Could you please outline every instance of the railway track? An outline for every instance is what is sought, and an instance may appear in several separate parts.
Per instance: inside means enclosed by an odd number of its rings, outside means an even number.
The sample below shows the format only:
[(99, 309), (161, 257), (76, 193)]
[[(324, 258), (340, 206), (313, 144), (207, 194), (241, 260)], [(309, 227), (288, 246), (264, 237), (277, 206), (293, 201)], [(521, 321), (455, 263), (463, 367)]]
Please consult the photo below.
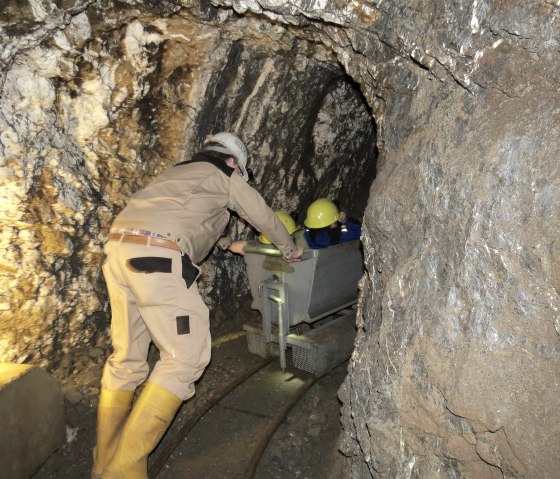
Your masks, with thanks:
[[(298, 403), (317, 382), (317, 378), (308, 373), (288, 367), (283, 373), (276, 358), (262, 359), (247, 353), (244, 337), (238, 337), (224, 344), (213, 352), (213, 363), (202, 379), (195, 399), (184, 404), (169, 432), (150, 459), (148, 470), (150, 479), (175, 479), (189, 477), (220, 479), (254, 479), (262, 457), (275, 433)], [(225, 366), (231, 365), (232, 361), (238, 361), (234, 375)], [(205, 379), (211, 385), (205, 389)]]

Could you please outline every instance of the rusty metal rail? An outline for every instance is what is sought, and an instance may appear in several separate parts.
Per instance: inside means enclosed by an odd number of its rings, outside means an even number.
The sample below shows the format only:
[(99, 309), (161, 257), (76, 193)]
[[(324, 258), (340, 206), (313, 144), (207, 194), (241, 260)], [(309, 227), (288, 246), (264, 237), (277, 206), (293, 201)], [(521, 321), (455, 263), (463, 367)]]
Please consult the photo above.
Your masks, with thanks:
[(254, 476), (262, 456), (271, 440), (277, 430), (286, 419), (290, 412), (298, 403), (312, 386), (317, 382), (318, 378), (308, 378), (287, 403), (280, 409), (277, 412), (271, 420), (269, 425), (263, 433), (255, 450), (244, 472), (243, 479), (252, 479)]
[(148, 468), (148, 475), (150, 479), (155, 479), (166, 463), (171, 455), (192, 429), (205, 414), (215, 405), (237, 387), (274, 360), (274, 357), (270, 357), (261, 360), (245, 371), (240, 375), (231, 379), (224, 387), (217, 391), (201, 404), (190, 415), (190, 417), (185, 424), (166, 441), (165, 445), (162, 449), (157, 451), (157, 457), (150, 464)]
[[(173, 463), (182, 453), (178, 455), (173, 452), (180, 451), (192, 430), (203, 417), (211, 411), (213, 407), (223, 400), (245, 383), (252, 384), (249, 380), (276, 358), (270, 357), (261, 360), (253, 364), (236, 377), (232, 378), (222, 387), (197, 404), (193, 404), (194, 409), (189, 411), (180, 427), (171, 428), (163, 443), (157, 448), (149, 463), (148, 473), (149, 479), (155, 479), (166, 468), (164, 477), (182, 477), (185, 471), (175, 470)], [(289, 391), (282, 403), (274, 406), (276, 410), (271, 408), (271, 415), (266, 415), (266, 424), (264, 418), (259, 419), (263, 422), (262, 429), (255, 432), (255, 428), (245, 432), (251, 435), (251, 446), (243, 460), (238, 463), (238, 469), (239, 475), (234, 476), (246, 479), (253, 479), (262, 457), (277, 430), (285, 421), (291, 411), (317, 381), (317, 377), (306, 377), (306, 373), (297, 372), (304, 375), (296, 377), (301, 383)], [(236, 438), (226, 441), (234, 446)], [(207, 454), (205, 450), (201, 448), (201, 455)], [(247, 411), (241, 411), (241, 415), (247, 414)], [(256, 383), (263, 382), (257, 378)], [(194, 456), (189, 459), (196, 460)], [(249, 457), (248, 463), (244, 461)], [(276, 370), (277, 366), (271, 365)], [(185, 460), (184, 456), (179, 460)], [(265, 377), (269, 377), (267, 372)]]

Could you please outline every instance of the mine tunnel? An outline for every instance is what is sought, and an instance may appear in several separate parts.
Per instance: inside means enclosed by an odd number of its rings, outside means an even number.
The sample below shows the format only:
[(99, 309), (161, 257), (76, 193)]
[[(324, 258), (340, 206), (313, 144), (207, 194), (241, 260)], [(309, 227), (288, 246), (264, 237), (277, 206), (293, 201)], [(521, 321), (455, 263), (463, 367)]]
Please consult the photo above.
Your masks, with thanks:
[[(92, 474), (95, 456), (123, 457), (126, 440), (98, 442), (103, 367), (111, 354), (115, 312), (102, 270), (114, 220), (140, 192), (168, 170), (191, 160), (217, 132), (234, 132), (246, 146), (255, 189), (272, 211), (288, 213), (303, 235), (309, 206), (317, 199), (328, 199), (362, 226), (359, 240), (323, 249), (303, 248), (300, 262), (290, 263), (243, 216), (233, 214), (223, 234), (246, 245), (245, 256), (215, 247), (199, 262), (198, 292), (210, 312), (211, 361), (195, 384), (196, 395), (177, 403), (176, 415), (155, 414), (168, 426), (138, 477), (177, 477), (437, 478), (554, 478), (560, 466), (560, 422), (557, 401), (560, 391), (560, 277), (559, 64), (560, 5), (557, 1), (503, 2), (346, 1), (138, 1), (72, 0), (63, 2), (6, 0), (0, 10), (0, 238), (3, 254), (0, 260), (0, 468), (9, 478), (110, 477), (118, 461)], [(129, 385), (110, 396), (131, 406), (158, 389), (142, 383), (133, 394)], [(322, 350), (317, 335), (342, 323), (345, 329)], [(145, 351), (150, 369), (162, 358), (154, 343)], [(151, 422), (108, 420), (119, 436), (129, 423)], [(190, 334), (188, 317), (179, 316), (177, 334)], [(357, 266), (349, 273), (349, 254)]]

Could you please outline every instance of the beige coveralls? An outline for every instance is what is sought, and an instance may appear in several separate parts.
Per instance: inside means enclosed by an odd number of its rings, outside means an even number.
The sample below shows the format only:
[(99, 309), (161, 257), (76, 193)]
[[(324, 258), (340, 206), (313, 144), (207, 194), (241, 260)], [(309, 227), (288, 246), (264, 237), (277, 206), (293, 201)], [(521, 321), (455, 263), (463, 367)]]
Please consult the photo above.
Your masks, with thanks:
[[(149, 379), (184, 400), (194, 395), (194, 382), (199, 378), (210, 359), (211, 344), (208, 309), (199, 294), (196, 283), (199, 268), (194, 265), (206, 257), (226, 227), (230, 216), (228, 208), (235, 211), (273, 241), (287, 259), (297, 252), (293, 241), (283, 225), (256, 190), (249, 186), (241, 176), (222, 162), (199, 162), (178, 164), (164, 172), (151, 184), (134, 195), (124, 210), (118, 215), (111, 228), (112, 234), (105, 247), (106, 259), (103, 268), (112, 308), (111, 332), (114, 351), (107, 361), (102, 378), (102, 388), (134, 390), (149, 374), (147, 359), (148, 347), (152, 339), (160, 352), (160, 357)], [(178, 245), (180, 251), (152, 244), (149, 234), (162, 236), (155, 241), (172, 247)], [(136, 234), (131, 238), (147, 244), (132, 243), (130, 235), (119, 236), (123, 232)]]

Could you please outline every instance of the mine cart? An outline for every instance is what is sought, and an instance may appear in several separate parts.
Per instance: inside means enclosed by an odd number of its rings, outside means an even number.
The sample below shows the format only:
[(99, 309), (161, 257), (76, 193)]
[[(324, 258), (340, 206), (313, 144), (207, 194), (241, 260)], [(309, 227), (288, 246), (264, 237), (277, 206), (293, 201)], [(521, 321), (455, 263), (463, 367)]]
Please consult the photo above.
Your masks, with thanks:
[(355, 322), (355, 304), (357, 300), (358, 282), (362, 274), (363, 262), (360, 242), (356, 240), (344, 244), (316, 250), (305, 248), (301, 263), (288, 263), (283, 260), (279, 251), (272, 245), (267, 245), (254, 241), (248, 242), (244, 256), (253, 300), (252, 308), (259, 310), (262, 316), (262, 328), (245, 324), (249, 351), (263, 357), (273, 354), (279, 355), (282, 369), (286, 368), (286, 349), (291, 347), (294, 366), (320, 376), (347, 359), (351, 354), (356, 333)]

